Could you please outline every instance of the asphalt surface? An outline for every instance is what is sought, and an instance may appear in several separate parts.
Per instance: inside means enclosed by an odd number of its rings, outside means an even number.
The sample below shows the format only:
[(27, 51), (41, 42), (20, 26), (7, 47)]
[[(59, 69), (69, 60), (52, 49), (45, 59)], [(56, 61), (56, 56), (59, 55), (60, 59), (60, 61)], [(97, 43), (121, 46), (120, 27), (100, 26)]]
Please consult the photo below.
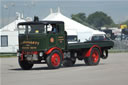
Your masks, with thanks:
[(32, 70), (27, 71), (25, 70), (21, 70), (21, 69), (18, 64), (17, 59), (18, 58), (1, 58), (0, 61), (0, 71), (1, 71), (0, 75), (1, 81), (1, 85), (128, 85), (128, 53), (110, 53), (108, 59), (104, 60), (101, 59), (100, 64), (96, 66), (86, 66), (84, 63), (84, 61), (77, 61), (75, 66), (71, 67), (62, 67), (59, 69), (57, 69), (51, 70), (47, 68), (47, 65), (43, 64), (35, 65)]

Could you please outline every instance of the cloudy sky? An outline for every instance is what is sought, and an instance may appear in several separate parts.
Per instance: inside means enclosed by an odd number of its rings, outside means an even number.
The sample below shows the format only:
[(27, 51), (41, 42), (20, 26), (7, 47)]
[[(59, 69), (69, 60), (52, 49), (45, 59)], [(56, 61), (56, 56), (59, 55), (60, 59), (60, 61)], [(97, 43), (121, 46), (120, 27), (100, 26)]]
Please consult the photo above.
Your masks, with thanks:
[(0, 14), (0, 27), (1, 27), (11, 22), (16, 19), (16, 12), (19, 12), (24, 14), (24, 17), (33, 17), (35, 15), (39, 16), (42, 19), (48, 15), (49, 13), (50, 8), (53, 8), (54, 12), (56, 12), (58, 7), (60, 7), (61, 11), (61, 13), (70, 18), (71, 14), (79, 13), (80, 12), (84, 12), (88, 17), (88, 15), (97, 11), (102, 11), (106, 13), (110, 16), (111, 16), (115, 23), (119, 23), (128, 19), (128, 0), (1, 0), (0, 7), (1, 5)]

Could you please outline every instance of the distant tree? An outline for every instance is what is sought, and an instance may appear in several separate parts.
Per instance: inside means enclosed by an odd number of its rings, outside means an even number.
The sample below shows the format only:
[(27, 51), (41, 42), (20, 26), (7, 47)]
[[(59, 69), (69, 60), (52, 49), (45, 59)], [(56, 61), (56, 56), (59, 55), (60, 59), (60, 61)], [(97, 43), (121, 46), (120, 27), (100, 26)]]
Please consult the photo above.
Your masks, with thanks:
[(86, 17), (85, 13), (79, 13), (77, 14), (73, 14), (71, 15), (72, 19), (81, 23), (81, 22), (86, 21)]
[(97, 29), (95, 28), (94, 27), (89, 25), (87, 22), (86, 14), (84, 13), (79, 13), (77, 14), (72, 14), (71, 17), (72, 19), (86, 26), (88, 26), (94, 29)]
[(127, 24), (128, 26), (128, 20), (125, 21), (120, 24)]
[(72, 14), (71, 17), (72, 19), (84, 25), (87, 25), (86, 21), (86, 17), (85, 13), (79, 13), (77, 14)]
[(111, 17), (106, 14), (102, 12), (98, 12), (98, 11), (94, 13), (89, 15), (87, 19), (87, 22), (91, 25), (92, 25), (97, 28), (99, 28), (106, 25), (110, 25), (114, 24), (114, 22), (111, 18)]

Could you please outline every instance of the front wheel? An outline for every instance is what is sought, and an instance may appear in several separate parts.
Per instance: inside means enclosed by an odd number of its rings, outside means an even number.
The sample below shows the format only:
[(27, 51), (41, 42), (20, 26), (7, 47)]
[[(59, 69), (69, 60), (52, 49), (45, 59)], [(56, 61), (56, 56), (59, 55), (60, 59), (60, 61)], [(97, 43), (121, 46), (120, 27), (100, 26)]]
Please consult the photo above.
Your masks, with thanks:
[(91, 52), (90, 56), (85, 58), (84, 60), (87, 65), (98, 65), (100, 60), (100, 53), (98, 49), (97, 48), (93, 48), (91, 51)]
[(62, 53), (61, 55), (60, 51), (56, 50), (54, 50), (47, 56), (46, 61), (49, 68), (56, 69), (60, 67), (62, 62)]
[(21, 61), (19, 57), (18, 60), (20, 67), (24, 70), (28, 70), (32, 69), (33, 65), (34, 64), (27, 62), (29, 61), (23, 60)]

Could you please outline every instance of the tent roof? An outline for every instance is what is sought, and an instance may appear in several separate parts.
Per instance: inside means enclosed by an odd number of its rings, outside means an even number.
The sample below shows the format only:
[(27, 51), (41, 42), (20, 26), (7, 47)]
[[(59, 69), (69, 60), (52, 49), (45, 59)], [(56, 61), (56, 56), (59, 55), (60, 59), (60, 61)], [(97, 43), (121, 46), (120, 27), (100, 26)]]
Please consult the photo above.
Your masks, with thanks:
[(95, 30), (93, 33), (93, 35), (105, 35), (105, 32), (99, 31), (100, 30)]
[(25, 22), (25, 20), (23, 19), (19, 19), (15, 20), (9, 24), (5, 26), (2, 28), (1, 27), (1, 31), (13, 31), (17, 30), (17, 24), (20, 22)]
[(77, 35), (77, 32), (74, 30), (67, 30), (67, 34), (70, 35)]
[(70, 30), (68, 29), (72, 30), (70, 29), (75, 30), (78, 32), (90, 32), (94, 31), (94, 30), (90, 28), (75, 21), (63, 15), (59, 12), (55, 13), (52, 13), (42, 20), (46, 20), (57, 21), (63, 21), (65, 24), (65, 30)]

